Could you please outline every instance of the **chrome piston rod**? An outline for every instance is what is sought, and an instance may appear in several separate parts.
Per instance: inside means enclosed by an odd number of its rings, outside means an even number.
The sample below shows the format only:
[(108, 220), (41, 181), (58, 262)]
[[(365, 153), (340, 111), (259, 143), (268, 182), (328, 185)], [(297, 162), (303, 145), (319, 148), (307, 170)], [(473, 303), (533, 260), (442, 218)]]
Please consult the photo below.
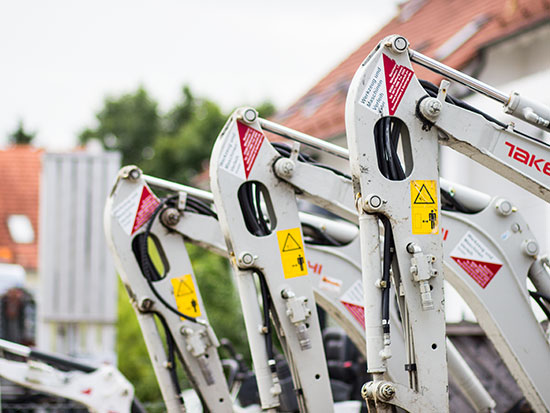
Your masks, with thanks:
[(510, 96), (489, 85), (437, 61), (411, 49), (409, 49), (409, 56), (411, 61), (416, 63), (463, 85), (469, 88), (501, 103), (504, 105), (508, 104), (510, 100)]

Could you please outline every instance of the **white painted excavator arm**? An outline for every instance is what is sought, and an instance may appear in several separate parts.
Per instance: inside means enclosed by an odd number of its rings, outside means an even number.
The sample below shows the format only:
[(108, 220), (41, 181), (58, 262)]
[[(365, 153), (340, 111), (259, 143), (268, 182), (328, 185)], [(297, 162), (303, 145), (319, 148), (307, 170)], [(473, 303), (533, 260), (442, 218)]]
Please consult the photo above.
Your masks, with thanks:
[[(131, 410), (134, 396), (134, 389), (130, 382), (112, 365), (102, 365), (96, 368), (90, 367), (68, 359), (42, 353), (22, 345), (4, 340), (0, 340), (0, 350), (5, 353), (14, 354), (26, 360), (20, 362), (0, 356), (0, 376), (21, 386), (45, 393), (72, 400), (82, 404), (95, 413), (121, 413), (138, 412), (144, 410)], [(45, 361), (64, 361), (64, 367), (71, 366), (72, 370), (61, 369)]]

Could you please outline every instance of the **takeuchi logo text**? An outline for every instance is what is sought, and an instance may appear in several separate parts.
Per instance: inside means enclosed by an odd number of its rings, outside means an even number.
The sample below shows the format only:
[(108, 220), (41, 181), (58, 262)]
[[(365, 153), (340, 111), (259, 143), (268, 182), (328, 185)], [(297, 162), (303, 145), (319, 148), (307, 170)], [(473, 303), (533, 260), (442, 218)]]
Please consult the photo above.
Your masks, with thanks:
[(507, 156), (512, 158), (517, 161), (537, 170), (538, 171), (546, 175), (550, 176), (550, 162), (542, 158), (537, 157), (537, 155), (531, 153), (526, 150), (519, 147), (509, 142), (505, 141), (505, 145), (511, 149), (508, 152)]

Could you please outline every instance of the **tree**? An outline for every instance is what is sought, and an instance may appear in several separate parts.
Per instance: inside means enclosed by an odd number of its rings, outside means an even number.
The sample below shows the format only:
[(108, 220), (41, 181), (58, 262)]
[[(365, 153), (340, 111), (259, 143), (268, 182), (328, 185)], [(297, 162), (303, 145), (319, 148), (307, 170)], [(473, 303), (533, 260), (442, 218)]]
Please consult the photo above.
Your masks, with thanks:
[(153, 153), (153, 145), (161, 129), (160, 117), (157, 108), (157, 102), (152, 99), (143, 87), (139, 87), (135, 93), (126, 94), (118, 98), (109, 98), (105, 99), (103, 108), (96, 116), (99, 124), (97, 128), (84, 130), (79, 137), (82, 144), (93, 138), (99, 139), (107, 149), (117, 150), (121, 152), (123, 164), (141, 164), (144, 158), (150, 158)]
[(144, 169), (153, 175), (187, 184), (205, 168), (205, 163), (209, 158), (213, 144), (227, 118), (215, 103), (207, 100), (194, 100), (193, 104), (195, 108), (192, 115), (173, 133), (165, 133), (156, 140), (154, 147), (154, 157), (143, 164)]
[(257, 106), (255, 107), (261, 117), (265, 118), (269, 118), (270, 117), (276, 113), (276, 108), (274, 104), (272, 102), (268, 101), (264, 101)]
[(19, 120), (17, 129), (13, 133), (9, 135), (9, 143), (15, 145), (27, 145), (31, 144), (36, 135), (36, 132), (31, 132), (25, 131), (24, 125), (22, 120)]

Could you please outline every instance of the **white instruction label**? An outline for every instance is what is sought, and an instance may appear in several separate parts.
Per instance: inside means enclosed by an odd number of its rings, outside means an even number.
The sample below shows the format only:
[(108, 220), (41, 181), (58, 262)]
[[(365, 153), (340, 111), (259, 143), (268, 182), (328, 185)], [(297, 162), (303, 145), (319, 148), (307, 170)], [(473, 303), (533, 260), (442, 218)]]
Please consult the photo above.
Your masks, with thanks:
[(450, 255), (453, 260), (476, 282), (485, 289), (499, 271), (503, 264), (483, 243), (483, 242), (472, 233), (468, 231), (453, 250)]
[(499, 264), (503, 264), (472, 232), (468, 231), (452, 251), (450, 255), (456, 257), (472, 259), (475, 260)]
[(363, 290), (361, 281), (357, 280), (340, 298), (340, 302), (347, 310), (356, 321), (361, 325), (363, 329), (365, 328), (364, 307), (363, 303), (364, 301), (363, 294)]
[(135, 190), (123, 201), (113, 210), (113, 214), (116, 218), (123, 229), (129, 236), (132, 230), (139, 203), (141, 196), (142, 191), (142, 187), (140, 187)]
[(148, 221), (159, 204), (158, 198), (150, 191), (148, 187), (144, 185), (144, 186), (137, 188), (113, 210), (113, 214), (118, 221), (123, 230), (129, 235), (133, 234)]
[(349, 289), (344, 292), (344, 293), (340, 298), (340, 300), (348, 303), (353, 304), (360, 306), (363, 306), (364, 299), (363, 296), (363, 290), (361, 281), (357, 280)]
[(239, 135), (238, 132), (235, 120), (228, 129), (222, 142), (222, 147), (220, 153), (220, 168), (228, 172), (241, 178), (245, 179), (244, 165), (243, 160)]
[(359, 99), (359, 103), (371, 110), (384, 116), (390, 115), (394, 115), (407, 89), (414, 74), (412, 70), (405, 66), (397, 64), (395, 60), (382, 53), (365, 85), (365, 88)]
[(359, 103), (371, 110), (382, 115), (388, 115), (387, 104), (386, 91), (384, 69), (382, 55), (381, 55), (378, 60), (374, 69), (366, 83), (365, 88), (359, 99)]

